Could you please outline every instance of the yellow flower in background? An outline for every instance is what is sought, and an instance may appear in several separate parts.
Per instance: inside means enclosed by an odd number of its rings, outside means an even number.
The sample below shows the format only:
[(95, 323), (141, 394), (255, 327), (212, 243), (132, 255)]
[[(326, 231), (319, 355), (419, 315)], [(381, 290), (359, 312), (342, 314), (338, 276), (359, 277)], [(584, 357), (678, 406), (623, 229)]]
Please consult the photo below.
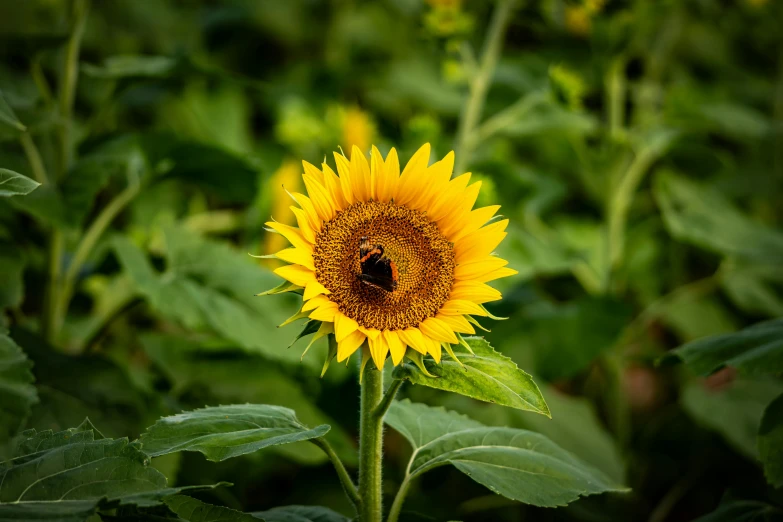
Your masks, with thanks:
[[(297, 161), (286, 159), (270, 178), (268, 184), (271, 189), (277, 190), (282, 186), (291, 191), (299, 191), (301, 184), (301, 170)], [(289, 225), (294, 224), (295, 220), (293, 215), (289, 211), (289, 203), (283, 198), (274, 198), (271, 210), (271, 214), (274, 219), (279, 219), (281, 223)], [(276, 252), (285, 247), (286, 242), (282, 236), (275, 234), (270, 234), (265, 236), (264, 243), (262, 247), (262, 252)], [(267, 264), (271, 266), (280, 266), (279, 261), (273, 260), (267, 260)]]
[(767, 4), (769, 0), (746, 0), (746, 3), (754, 7), (761, 7)]
[(375, 138), (376, 130), (374, 122), (369, 114), (356, 107), (350, 107), (344, 110), (342, 118), (342, 145), (346, 150), (350, 150), (355, 146), (362, 150), (368, 150)]
[(508, 220), (493, 220), (499, 205), (473, 209), (482, 182), (470, 184), (470, 173), (453, 178), (454, 153), (429, 166), (430, 144), (420, 147), (401, 172), (397, 154), (393, 148), (384, 160), (377, 148), (373, 147), (369, 159), (355, 146), (349, 159), (335, 152), (337, 174), (324, 162), (321, 170), (305, 161), (303, 179), (309, 196), (299, 193), (290, 194), (299, 206), (292, 208), (299, 228), (272, 221), (266, 225), (286, 238), (293, 245), (275, 254), (278, 258), (292, 264), (274, 270), (291, 285), (278, 291), (303, 290), (303, 305), (299, 315), (322, 322), (315, 338), (334, 333), (337, 343), (337, 361), (345, 360), (367, 341), (363, 363), (371, 357), (380, 369), (389, 353), (395, 366), (407, 355), (414, 360), (427, 353), (440, 362), (442, 348), (451, 353), (451, 345), (463, 342), (460, 334), (473, 334), (477, 321), (471, 316), (492, 317), (482, 304), (500, 299), (501, 293), (486, 283), (517, 273), (492, 252), (505, 236)]
[(580, 36), (585, 36), (589, 34), (591, 29), (591, 14), (587, 7), (583, 5), (579, 5), (577, 6), (568, 6), (565, 8), (564, 17), (565, 26), (570, 33)]

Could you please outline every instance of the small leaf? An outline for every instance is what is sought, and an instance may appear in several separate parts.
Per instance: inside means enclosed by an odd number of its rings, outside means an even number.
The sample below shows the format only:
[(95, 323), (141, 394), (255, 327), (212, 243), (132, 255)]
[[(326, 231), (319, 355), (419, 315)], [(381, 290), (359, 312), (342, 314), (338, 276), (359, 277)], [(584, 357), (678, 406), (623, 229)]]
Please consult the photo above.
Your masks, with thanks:
[(18, 119), (12, 108), (9, 106), (4, 97), (2, 91), (0, 91), (0, 123), (5, 124), (19, 133), (25, 132), (26, 128)]
[(95, 500), (72, 500), (52, 502), (48, 501), (11, 503), (0, 504), (0, 522), (21, 522), (25, 521), (42, 522), (85, 522), (97, 512), (99, 502)]
[(758, 444), (759, 454), (764, 467), (765, 476), (770, 484), (777, 488), (783, 486), (783, 393), (765, 408), (758, 436)]
[(549, 417), (549, 410), (543, 397), (530, 375), (519, 369), (512, 360), (495, 351), (482, 337), (467, 337), (466, 341), (475, 353), (471, 353), (463, 346), (454, 344), (454, 353), (459, 362), (443, 359), (439, 364), (430, 358), (423, 360), (426, 370), (437, 377), (428, 377), (414, 363), (405, 363), (395, 369), (395, 378), (406, 379), (413, 383), (462, 394), (477, 399), (502, 405), (543, 414)]
[(321, 325), (321, 321), (309, 320), (306, 324), (302, 330), (290, 344), (289, 348), (294, 344), (300, 339), (306, 336), (311, 335), (317, 332)]
[(6, 169), (0, 168), (0, 197), (9, 197), (19, 195), (24, 195), (28, 194), (40, 186), (40, 183), (16, 172)]
[(259, 522), (259, 518), (252, 515), (224, 507), (207, 504), (196, 499), (182, 495), (176, 495), (165, 499), (164, 502), (172, 512), (173, 512), (182, 520), (189, 522)]
[(496, 493), (517, 501), (543, 507), (562, 506), (583, 496), (612, 491), (618, 492), (629, 491), (598, 470), (582, 462), (543, 436), (533, 432), (511, 428), (486, 427), (458, 414), (405, 401), (394, 403), (386, 420), (415, 446), (409, 467), (411, 477), (416, 477), (436, 467), (451, 464), (474, 480)]
[(26, 355), (14, 341), (7, 335), (0, 333), (0, 446), (8, 442), (16, 433), (30, 414), (32, 405), (38, 402), (37, 390), (33, 384), (34, 380), (31, 370), (32, 366)]
[(760, 223), (753, 221), (742, 213), (722, 195), (711, 187), (700, 185), (681, 176), (665, 171), (654, 179), (654, 195), (662, 211), (665, 224), (671, 235), (676, 238), (724, 255), (753, 259), (768, 263), (780, 263), (783, 259), (783, 234)]
[(747, 375), (783, 375), (783, 318), (758, 323), (738, 332), (712, 336), (688, 343), (674, 350), (662, 358), (662, 362), (681, 360), (699, 375), (708, 375), (728, 365)]
[(86, 64), (82, 65), (82, 70), (89, 76), (106, 79), (134, 78), (158, 78), (167, 76), (177, 67), (177, 60), (163, 56), (123, 55), (117, 55), (106, 58), (101, 66)]
[(253, 513), (253, 516), (261, 518), (267, 522), (348, 522), (352, 520), (328, 508), (319, 506), (303, 506), (294, 505), (290, 506), (277, 507), (266, 511)]
[(152, 457), (180, 451), (199, 451), (212, 461), (220, 461), (246, 454), (271, 446), (313, 439), (324, 435), (331, 429), (327, 424), (310, 429), (300, 423), (296, 417), (294, 411), (280, 406), (247, 404), (204, 408), (160, 419), (141, 436), (143, 451)]

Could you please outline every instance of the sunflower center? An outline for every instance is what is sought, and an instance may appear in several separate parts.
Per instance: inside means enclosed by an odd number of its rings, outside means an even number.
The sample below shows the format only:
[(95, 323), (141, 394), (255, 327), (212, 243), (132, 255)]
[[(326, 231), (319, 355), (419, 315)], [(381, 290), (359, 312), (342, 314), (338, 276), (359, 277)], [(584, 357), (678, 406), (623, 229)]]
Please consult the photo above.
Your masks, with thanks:
[[(338, 305), (340, 311), (366, 328), (375, 328), (379, 330), (398, 330), (417, 326), (424, 320), (435, 315), (448, 299), (452, 287), (455, 262), (453, 247), (423, 212), (394, 204), (370, 201), (355, 203), (325, 223), (316, 238), (313, 255), (317, 280), (332, 293), (328, 297)], [(361, 272), (359, 246), (364, 236), (371, 244), (383, 246), (384, 254), (397, 264), (398, 280), (396, 289), (391, 292), (364, 282), (358, 277)]]

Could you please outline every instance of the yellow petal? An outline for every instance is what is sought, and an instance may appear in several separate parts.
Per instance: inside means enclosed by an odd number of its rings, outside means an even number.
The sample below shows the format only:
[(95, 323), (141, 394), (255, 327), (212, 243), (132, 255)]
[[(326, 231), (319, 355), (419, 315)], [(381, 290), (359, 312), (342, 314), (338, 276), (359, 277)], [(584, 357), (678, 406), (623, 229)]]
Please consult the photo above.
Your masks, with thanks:
[(330, 301), (329, 302), (322, 304), (309, 315), (310, 319), (323, 321), (328, 322), (333, 322), (335, 317), (339, 312), (337, 304)]
[(454, 278), (457, 280), (474, 280), (507, 265), (508, 261), (495, 256), (488, 256), (487, 258), (479, 259), (466, 263), (459, 264), (454, 271)]
[(299, 286), (305, 287), (310, 282), (315, 280), (315, 275), (313, 271), (307, 268), (297, 265), (285, 265), (287, 266), (280, 267), (274, 270), (274, 273)]
[(445, 157), (428, 168), (424, 176), (426, 179), (421, 191), (413, 197), (408, 206), (412, 208), (429, 211), (430, 206), (432, 201), (435, 196), (444, 192), (453, 172), (454, 160), (454, 152), (450, 151)]
[(337, 357), (337, 361), (341, 362), (346, 359), (356, 351), (362, 344), (366, 338), (358, 329), (338, 343)]
[(454, 252), (458, 263), (466, 263), (471, 260), (480, 259), (488, 257), (499, 244), (506, 235), (505, 229), (510, 221), (506, 219), (486, 226), (466, 236), (455, 243)]
[(330, 301), (325, 295), (321, 294), (322, 295), (317, 295), (311, 298), (306, 300), (302, 307), (302, 311), (307, 311), (312, 310)]
[(486, 224), (497, 212), (500, 208), (499, 204), (491, 206), (484, 207), (471, 211), (462, 222), (458, 224), (458, 228), (451, 237), (451, 241), (455, 243), (467, 235), (472, 233), (478, 230)]
[(426, 171), (431, 151), (430, 143), (427, 143), (422, 146), (413, 156), (406, 165), (400, 177), (396, 201), (400, 205), (406, 204), (419, 194), (421, 188), (426, 181), (426, 177), (423, 175)]
[(427, 353), (428, 344), (425, 341), (421, 331), (417, 328), (406, 328), (408, 329), (396, 331), (400, 338), (406, 345), (411, 347), (423, 355)]
[(466, 173), (448, 182), (444, 191), (440, 194), (436, 193), (430, 206), (427, 211), (429, 218), (433, 221), (438, 221), (451, 213), (454, 208), (459, 205), (461, 197), (471, 177), (471, 173)]
[(358, 330), (358, 323), (354, 320), (346, 316), (342, 313), (338, 313), (335, 317), (335, 337), (338, 342), (342, 340), (354, 332)]
[(503, 267), (496, 270), (483, 275), (474, 280), (484, 283), (496, 280), (502, 278), (512, 276), (518, 274), (518, 271), (507, 267)]
[(323, 162), (322, 167), (324, 175), (324, 185), (329, 192), (336, 206), (336, 210), (343, 210), (348, 206), (343, 193), (339, 178), (329, 166)]
[(274, 254), (277, 258), (287, 262), (297, 264), (305, 267), (313, 271), (315, 270), (312, 253), (300, 248), (288, 248)]
[(312, 253), (313, 247), (312, 243), (308, 242), (301, 234), (299, 229), (280, 223), (272, 221), (273, 222), (265, 222), (266, 226), (279, 233), (285, 237), (294, 247), (303, 249)]
[(424, 336), (425, 341), (428, 345), (427, 352), (432, 356), (436, 363), (440, 363), (441, 359), (441, 343), (426, 336)]
[(312, 176), (305, 175), (303, 178), (306, 188), (320, 220), (325, 221), (331, 220), (334, 216), (335, 206), (329, 195), (325, 187), (321, 184)]
[(467, 187), (460, 197), (460, 203), (455, 207), (453, 211), (447, 214), (439, 222), (439, 226), (444, 234), (451, 240), (454, 241), (450, 236), (459, 231), (468, 221), (471, 211), (479, 194), (482, 183), (480, 180)]
[(334, 156), (338, 172), (343, 194), (348, 205), (353, 204), (356, 200), (353, 190), (350, 168), (350, 163), (344, 155), (335, 152)]
[(359, 201), (368, 201), (370, 198), (369, 184), (370, 180), (370, 168), (366, 157), (356, 145), (354, 145), (351, 152), (350, 164), (352, 185), (355, 197)]
[(331, 292), (317, 281), (312, 281), (307, 284), (304, 291), (303, 298), (304, 301), (309, 301), (318, 295), (325, 295)]
[(369, 328), (369, 329), (362, 326), (359, 326), (359, 330), (367, 337), (371, 339), (376, 339), (381, 333), (380, 331), (374, 328)]
[(377, 147), (373, 145), (371, 150), (370, 173), (370, 198), (376, 201), (389, 201), (385, 197), (385, 191), (386, 177), (383, 159)]
[(389, 351), (389, 346), (384, 335), (379, 335), (376, 339), (369, 339), (370, 353), (375, 364), (378, 369), (383, 369), (386, 357)]
[(451, 299), (444, 304), (439, 311), (438, 314), (449, 315), (470, 315), (487, 316), (487, 314), (481, 306), (471, 301)]
[(442, 321), (453, 331), (458, 333), (475, 334), (475, 331), (468, 321), (462, 315), (450, 315), (438, 314), (434, 317)]
[(472, 281), (459, 281), (454, 284), (450, 295), (450, 299), (457, 300), (465, 300), (480, 304), (501, 299), (502, 295), (499, 291), (483, 283)]
[(434, 317), (429, 317), (419, 324), (419, 328), (423, 334), (431, 339), (438, 341), (443, 341), (455, 344), (459, 342), (453, 330), (444, 322)]
[(400, 174), (399, 162), (396, 150), (393, 147), (389, 152), (384, 163), (385, 181), (383, 193), (384, 195), (382, 199), (379, 194), (379, 200), (384, 202), (396, 199), (398, 189)]
[(315, 232), (310, 225), (308, 217), (304, 211), (304, 210), (294, 206), (289, 207), (296, 217), (300, 232), (305, 239), (314, 245), (316, 236)]
[(302, 160), (305, 175), (313, 177), (319, 184), (324, 184), (324, 173), (322, 172), (315, 166), (306, 161)]
[(292, 193), (292, 196), (295, 200), (305, 212), (308, 218), (308, 221), (313, 230), (317, 233), (321, 231), (321, 225), (322, 221), (319, 217), (312, 202), (309, 197), (299, 193)]
[(393, 363), (396, 367), (402, 360), (407, 348), (395, 331), (388, 331), (383, 331), (383, 335), (389, 348), (392, 358)]

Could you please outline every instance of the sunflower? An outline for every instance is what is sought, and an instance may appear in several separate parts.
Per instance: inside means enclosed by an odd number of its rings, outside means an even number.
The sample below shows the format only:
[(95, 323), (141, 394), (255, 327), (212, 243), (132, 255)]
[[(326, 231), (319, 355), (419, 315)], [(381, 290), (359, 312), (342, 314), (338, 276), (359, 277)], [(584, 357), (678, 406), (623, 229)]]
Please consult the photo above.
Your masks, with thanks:
[(385, 160), (373, 145), (369, 159), (355, 146), (349, 158), (335, 152), (337, 175), (325, 162), (320, 169), (305, 161), (303, 179), (308, 194), (290, 193), (297, 206), (290, 206), (299, 227), (293, 227), (274, 221), (266, 223), (270, 230), (282, 235), (293, 245), (273, 255), (289, 264), (273, 271), (286, 280), (281, 286), (262, 294), (296, 291), (302, 293), (303, 306), (291, 320), (309, 317), (311, 326), (321, 322), (314, 339), (334, 334), (337, 362), (344, 361), (363, 346), (364, 364), (371, 357), (378, 369), (382, 368), (389, 353), (396, 366), (407, 356), (417, 362), (427, 353), (440, 363), (442, 349), (453, 355), (452, 344), (465, 343), (460, 334), (475, 334), (474, 326), (481, 327), (474, 316), (495, 318), (482, 305), (501, 298), (501, 293), (486, 283), (518, 273), (492, 252), (506, 235), (508, 220), (495, 218), (499, 205), (473, 209), (482, 182), (469, 183), (470, 173), (452, 178), (454, 152), (429, 166), (430, 147), (427, 143), (415, 153), (401, 173), (396, 151), (392, 148)]

